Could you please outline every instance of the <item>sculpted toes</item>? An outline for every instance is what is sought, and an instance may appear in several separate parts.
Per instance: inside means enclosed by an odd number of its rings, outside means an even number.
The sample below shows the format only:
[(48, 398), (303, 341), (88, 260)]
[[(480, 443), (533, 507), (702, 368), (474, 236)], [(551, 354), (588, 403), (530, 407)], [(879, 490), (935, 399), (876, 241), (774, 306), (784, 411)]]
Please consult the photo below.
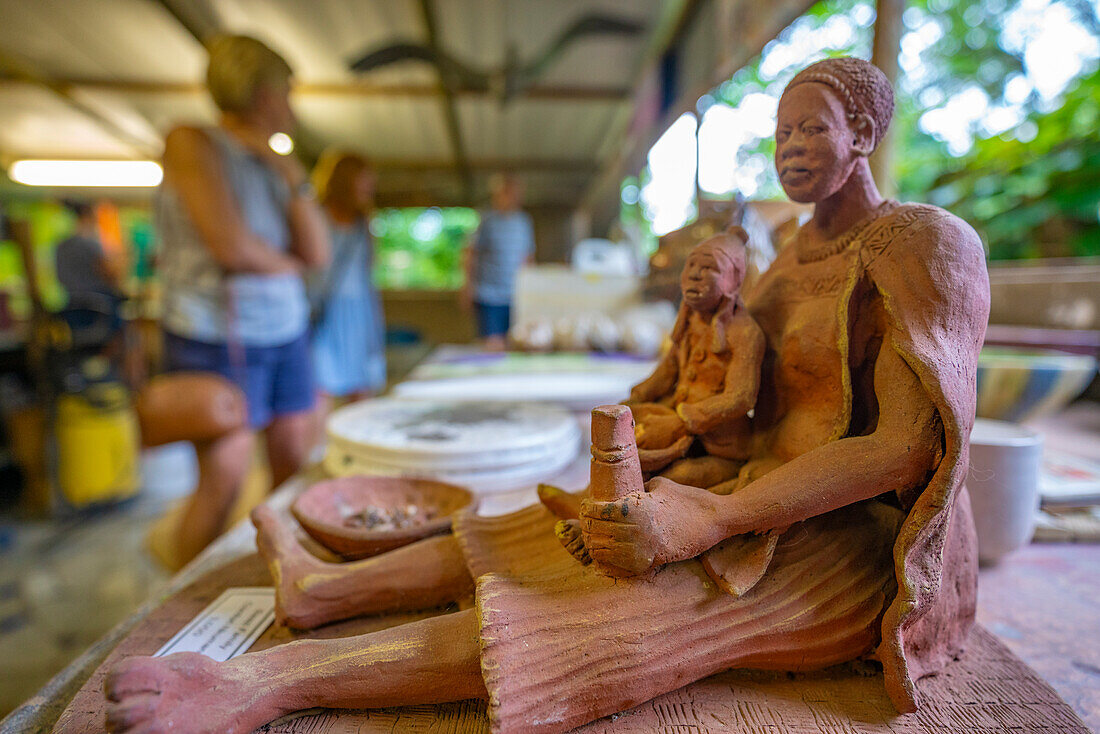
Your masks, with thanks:
[(252, 510), (251, 515), (251, 520), (255, 527), (262, 531), (272, 529), (278, 525), (278, 518), (274, 509), (266, 505), (262, 504)]
[(106, 729), (110, 732), (131, 732), (139, 725), (149, 721), (153, 718), (159, 694), (146, 693), (129, 696), (122, 702), (113, 704), (108, 707), (106, 715)]
[(160, 689), (159, 663), (154, 658), (137, 657), (126, 659), (117, 665), (107, 676), (105, 682), (105, 692), (108, 699), (112, 701), (119, 701), (126, 696), (139, 693), (158, 693)]
[(584, 565), (591, 563), (592, 559), (585, 545), (580, 524), (577, 520), (562, 520), (555, 524), (555, 533), (559, 541), (568, 552)]

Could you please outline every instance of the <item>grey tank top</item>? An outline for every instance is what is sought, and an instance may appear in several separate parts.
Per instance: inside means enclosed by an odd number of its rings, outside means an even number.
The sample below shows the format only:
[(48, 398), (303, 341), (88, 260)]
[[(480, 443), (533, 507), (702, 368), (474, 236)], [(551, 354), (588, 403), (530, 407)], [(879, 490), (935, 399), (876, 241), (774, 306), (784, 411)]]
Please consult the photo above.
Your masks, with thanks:
[[(161, 243), (159, 269), (164, 301), (163, 325), (168, 332), (207, 343), (226, 343), (232, 340), (246, 346), (278, 346), (296, 340), (308, 330), (309, 306), (302, 278), (295, 274), (228, 274), (218, 265), (199, 236), (177, 193), (167, 184), (162, 184), (155, 199), (155, 221)], [(211, 128), (206, 131), (219, 153), (230, 188), (248, 228), (275, 249), (285, 253), (291, 243), (287, 215), (290, 194), (284, 180), (220, 128)]]

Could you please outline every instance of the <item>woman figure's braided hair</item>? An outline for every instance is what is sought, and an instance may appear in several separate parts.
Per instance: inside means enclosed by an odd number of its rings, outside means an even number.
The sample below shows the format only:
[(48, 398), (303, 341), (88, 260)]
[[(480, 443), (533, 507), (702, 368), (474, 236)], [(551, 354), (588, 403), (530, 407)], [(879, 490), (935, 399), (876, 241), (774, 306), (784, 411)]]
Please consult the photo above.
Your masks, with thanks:
[(827, 59), (815, 63), (798, 73), (787, 86), (785, 92), (802, 83), (815, 82), (827, 85), (837, 93), (843, 104), (850, 120), (854, 120), (861, 114), (868, 114), (873, 122), (875, 147), (882, 140), (891, 121), (894, 109), (894, 91), (889, 81), (881, 70), (865, 60), (849, 57)]

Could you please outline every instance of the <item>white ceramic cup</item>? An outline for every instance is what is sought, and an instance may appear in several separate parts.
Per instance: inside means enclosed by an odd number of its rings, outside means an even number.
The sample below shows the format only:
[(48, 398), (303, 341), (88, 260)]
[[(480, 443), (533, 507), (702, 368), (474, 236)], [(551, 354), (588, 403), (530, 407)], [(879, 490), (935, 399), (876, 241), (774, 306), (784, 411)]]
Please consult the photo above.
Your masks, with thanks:
[(991, 564), (1030, 541), (1034, 531), (1039, 502), (1039, 483), (1043, 437), (1034, 431), (1014, 423), (979, 418), (975, 422), (970, 441), (970, 466), (966, 483), (969, 490), (978, 539), (979, 561), (984, 564)]

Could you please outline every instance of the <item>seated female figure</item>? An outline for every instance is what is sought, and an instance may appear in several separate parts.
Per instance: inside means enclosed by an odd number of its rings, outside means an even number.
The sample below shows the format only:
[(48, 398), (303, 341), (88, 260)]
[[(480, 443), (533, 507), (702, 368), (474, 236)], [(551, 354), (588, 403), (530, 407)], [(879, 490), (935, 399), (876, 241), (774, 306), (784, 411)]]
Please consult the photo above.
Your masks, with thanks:
[[(882, 73), (862, 60), (833, 58), (805, 69), (788, 84), (777, 111), (776, 162), (781, 184), (792, 200), (815, 203), (814, 214), (757, 285), (747, 305), (767, 341), (753, 430), (761, 448), (741, 473), (746, 486), (726, 496), (657, 476), (643, 484), (627, 415), (595, 423), (592, 495), (582, 503), (569, 550), (594, 561), (582, 566), (554, 537), (555, 517), (541, 506), (498, 518), (460, 516), (453, 533), (351, 564), (325, 564), (304, 553), (288, 524), (266, 509), (257, 512), (261, 547), (270, 560), (283, 614), (308, 625), (348, 615), (443, 604), (476, 588), (476, 607), (354, 638), (295, 642), (220, 663), (192, 654), (125, 660), (107, 681), (108, 728), (116, 731), (243, 732), (290, 712), (314, 706), (362, 708), (484, 698), (496, 732), (563, 732), (733, 666), (801, 670), (862, 658), (880, 660), (887, 692), (900, 711), (914, 710), (920, 698), (915, 682), (959, 653), (973, 620), (976, 578), (974, 535), (966, 492), (967, 438), (974, 416), (976, 363), (988, 313), (988, 285), (981, 243), (969, 226), (938, 208), (884, 201), (874, 184), (866, 158), (884, 135), (893, 110), (893, 92)], [(740, 535), (775, 531), (779, 536), (767, 570), (750, 591), (734, 596), (712, 583), (697, 556)]]

